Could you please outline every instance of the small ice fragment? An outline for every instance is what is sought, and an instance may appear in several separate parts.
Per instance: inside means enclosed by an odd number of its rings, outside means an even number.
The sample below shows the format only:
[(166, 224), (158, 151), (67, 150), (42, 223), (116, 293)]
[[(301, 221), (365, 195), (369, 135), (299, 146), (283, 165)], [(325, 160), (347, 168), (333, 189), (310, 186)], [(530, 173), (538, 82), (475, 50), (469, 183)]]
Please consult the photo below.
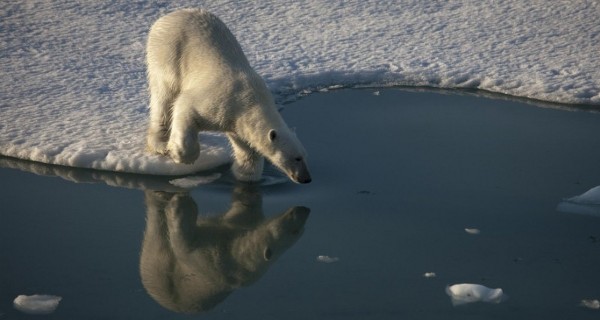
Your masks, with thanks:
[(475, 228), (465, 228), (464, 230), (468, 233), (474, 235), (480, 234), (480, 230)]
[(375, 91), (374, 90), (373, 95), (378, 96), (380, 95), (380, 91)]
[(13, 302), (14, 308), (22, 312), (29, 314), (49, 314), (53, 312), (57, 307), (62, 298), (62, 297), (51, 295), (41, 295), (35, 294), (30, 296), (24, 295), (20, 295), (15, 298)]
[(465, 283), (463, 284), (457, 284), (446, 287), (446, 292), (451, 298), (452, 304), (456, 306), (469, 303), (480, 302), (501, 303), (506, 297), (501, 288), (493, 289), (477, 284), (471, 284)]
[(559, 204), (557, 210), (562, 212), (571, 213), (584, 214), (596, 216), (600, 216), (600, 185), (593, 188), (580, 195), (572, 197), (567, 199), (563, 199)]
[(434, 272), (427, 272), (423, 274), (423, 277), (427, 278), (431, 278), (436, 277), (436, 273)]
[(581, 301), (580, 305), (583, 307), (589, 308), (590, 309), (599, 310), (600, 308), (600, 301), (596, 299), (594, 300), (589, 299), (585, 299)]
[(212, 182), (220, 178), (221, 174), (219, 173), (215, 173), (208, 176), (190, 176), (182, 178), (172, 180), (168, 181), (173, 185), (182, 188), (188, 189), (193, 188), (201, 184), (207, 184)]
[(339, 258), (337, 257), (332, 257), (324, 255), (320, 255), (317, 257), (317, 261), (325, 263), (333, 263), (339, 261)]
[(597, 205), (600, 205), (600, 186), (597, 186), (593, 188), (578, 196), (573, 197), (567, 200), (575, 201), (581, 203)]

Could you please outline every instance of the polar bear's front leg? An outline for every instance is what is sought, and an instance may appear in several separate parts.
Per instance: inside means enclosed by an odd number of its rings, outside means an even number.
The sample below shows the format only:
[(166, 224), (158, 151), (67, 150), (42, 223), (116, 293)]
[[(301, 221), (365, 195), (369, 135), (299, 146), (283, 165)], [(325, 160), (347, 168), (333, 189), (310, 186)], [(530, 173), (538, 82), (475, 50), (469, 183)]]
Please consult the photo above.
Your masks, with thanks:
[(264, 158), (259, 153), (254, 150), (244, 141), (234, 134), (227, 134), (232, 146), (234, 154), (234, 161), (231, 169), (237, 180), (244, 181), (259, 181), (262, 175), (264, 164)]
[(173, 107), (169, 141), (167, 145), (168, 153), (175, 162), (182, 163), (191, 164), (198, 158), (200, 151), (200, 147), (198, 141), (198, 128), (195, 119), (195, 113), (191, 104), (191, 100), (184, 95), (180, 95), (175, 102)]
[(151, 152), (166, 155), (167, 153), (167, 143), (170, 135), (171, 107), (173, 100), (172, 93), (165, 87), (154, 84), (154, 86), (151, 85), (150, 112), (150, 119), (147, 134), (147, 150)]

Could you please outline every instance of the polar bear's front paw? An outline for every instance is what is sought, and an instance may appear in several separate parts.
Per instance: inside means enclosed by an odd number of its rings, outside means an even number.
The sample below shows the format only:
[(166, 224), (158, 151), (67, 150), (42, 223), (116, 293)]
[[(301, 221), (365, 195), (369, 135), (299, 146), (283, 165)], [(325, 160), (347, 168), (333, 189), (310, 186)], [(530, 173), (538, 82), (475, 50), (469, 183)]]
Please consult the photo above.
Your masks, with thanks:
[(170, 143), (168, 146), (168, 153), (173, 160), (177, 163), (191, 164), (195, 162), (198, 157), (200, 153), (200, 147), (198, 142), (192, 142), (186, 143), (182, 146), (178, 144), (174, 144)]
[(167, 144), (167, 142), (165, 138), (158, 134), (152, 135), (148, 134), (146, 148), (149, 152), (158, 154), (165, 155), (168, 153)]

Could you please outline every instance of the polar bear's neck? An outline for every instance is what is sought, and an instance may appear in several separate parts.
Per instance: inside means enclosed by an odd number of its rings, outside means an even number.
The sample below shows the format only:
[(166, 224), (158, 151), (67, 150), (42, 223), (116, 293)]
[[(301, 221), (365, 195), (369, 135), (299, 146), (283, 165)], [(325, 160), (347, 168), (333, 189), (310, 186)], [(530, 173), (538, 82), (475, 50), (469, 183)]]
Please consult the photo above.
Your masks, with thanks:
[(270, 130), (275, 130), (280, 133), (287, 132), (289, 130), (279, 113), (274, 106), (252, 106), (241, 115), (236, 124), (236, 131), (239, 136), (255, 149), (260, 152), (264, 152), (264, 147), (269, 145), (268, 135)]
[(268, 134), (270, 130), (275, 130), (280, 133), (287, 133), (289, 130), (276, 107), (270, 91), (260, 76), (249, 67), (238, 75), (240, 91), (236, 95), (239, 100), (234, 104), (242, 107), (234, 110), (237, 114), (233, 117), (236, 121), (234, 131), (239, 137), (260, 152), (263, 153), (266, 146), (270, 145)]

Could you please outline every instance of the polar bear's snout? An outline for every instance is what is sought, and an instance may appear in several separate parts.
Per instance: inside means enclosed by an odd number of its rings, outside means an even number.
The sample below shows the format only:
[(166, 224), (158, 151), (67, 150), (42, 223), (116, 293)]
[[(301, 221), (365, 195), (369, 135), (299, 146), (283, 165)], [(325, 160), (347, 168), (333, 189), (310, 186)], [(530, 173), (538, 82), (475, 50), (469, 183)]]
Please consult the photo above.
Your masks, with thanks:
[(294, 182), (302, 184), (310, 183), (312, 180), (307, 166), (305, 161), (302, 159), (298, 160), (300, 161), (296, 161), (296, 165), (290, 176)]

